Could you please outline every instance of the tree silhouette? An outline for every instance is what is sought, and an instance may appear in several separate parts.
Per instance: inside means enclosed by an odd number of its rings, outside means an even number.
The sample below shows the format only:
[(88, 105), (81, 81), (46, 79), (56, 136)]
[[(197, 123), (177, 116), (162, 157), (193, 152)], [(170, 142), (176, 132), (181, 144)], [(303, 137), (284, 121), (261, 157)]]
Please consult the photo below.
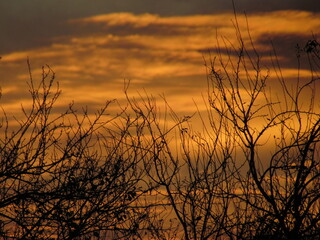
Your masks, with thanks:
[[(29, 87), (32, 103), (22, 109), (22, 116), (11, 118), (4, 110), (0, 133), (0, 236), (4, 239), (181, 239), (189, 240), (236, 239), (320, 239), (320, 191), (319, 187), (320, 171), (320, 116), (317, 90), (320, 69), (319, 44), (315, 38), (306, 42), (305, 46), (297, 46), (297, 78), (285, 79), (275, 51), (271, 57), (265, 60), (258, 52), (248, 31), (245, 38), (236, 20), (235, 25), (237, 43), (232, 44), (223, 38), (223, 45), (218, 41), (217, 51), (205, 59), (208, 85), (205, 114), (199, 110), (189, 116), (180, 117), (163, 97), (163, 111), (152, 96), (147, 94), (138, 98), (132, 98), (125, 87), (127, 101), (124, 107), (120, 105), (118, 114), (108, 109), (116, 101), (109, 101), (98, 111), (92, 114), (88, 109), (76, 110), (72, 103), (62, 114), (55, 108), (60, 92), (53, 70), (47, 66), (42, 69), (42, 77), (38, 83), (33, 79), (29, 65), (30, 76)], [(300, 70), (308, 67), (310, 75), (305, 77), (300, 76)]]
[(128, 238), (134, 234), (131, 220), (135, 219), (135, 224), (139, 224), (141, 213), (133, 208), (133, 204), (143, 192), (142, 185), (138, 184), (142, 178), (143, 172), (139, 165), (141, 158), (137, 149), (132, 147), (134, 139), (129, 130), (135, 124), (135, 120), (129, 121), (120, 118), (118, 114), (112, 116), (106, 112), (112, 101), (107, 102), (104, 107), (94, 114), (89, 114), (88, 110), (77, 112), (71, 104), (63, 114), (56, 112), (54, 106), (61, 92), (55, 82), (54, 72), (48, 67), (43, 69), (42, 78), (37, 88), (31, 76), (29, 84), (32, 103), (30, 107), (22, 109), (24, 117), (17, 119), (15, 123), (7, 117), (5, 111), (1, 129), (0, 152), (1, 170), (0, 180), (1, 185), (0, 200), (1, 230), (0, 234), (3, 239), (47, 239), (51, 238), (64, 239), (73, 239), (98, 237), (102, 234), (122, 238)]
[[(268, 61), (264, 62), (255, 47), (249, 31), (246, 42), (236, 21), (235, 27), (238, 45), (231, 45), (223, 38), (223, 45), (218, 44), (217, 53), (206, 62), (208, 81), (208, 94), (207, 115), (198, 112), (200, 119), (202, 130), (195, 130), (189, 116), (179, 118), (164, 99), (167, 110), (163, 115), (159, 114), (157, 105), (151, 96), (138, 102), (128, 98), (131, 107), (136, 114), (144, 119), (144, 130), (148, 136), (144, 141), (146, 152), (145, 166), (149, 179), (157, 188), (156, 209), (163, 208), (155, 220), (159, 222), (150, 227), (157, 239), (172, 239), (177, 236), (184, 239), (304, 239), (319, 238), (320, 208), (319, 170), (320, 162), (319, 153), (320, 127), (318, 97), (316, 92), (319, 79), (320, 62), (318, 41), (309, 40), (303, 48), (299, 48), (300, 54), (297, 59), (297, 79), (284, 79), (275, 51), (272, 56), (271, 67), (267, 67)], [(301, 67), (309, 66), (310, 76), (302, 78), (299, 73)], [(271, 79), (270, 74), (277, 77)], [(168, 122), (174, 122), (171, 126)]]

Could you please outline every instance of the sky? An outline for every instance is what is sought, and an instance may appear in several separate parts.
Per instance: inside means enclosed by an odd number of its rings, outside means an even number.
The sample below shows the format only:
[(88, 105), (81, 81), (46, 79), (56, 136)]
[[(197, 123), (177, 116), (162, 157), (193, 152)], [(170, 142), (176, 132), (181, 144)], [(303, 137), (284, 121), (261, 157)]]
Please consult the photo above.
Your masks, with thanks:
[[(60, 106), (72, 101), (78, 104), (97, 108), (110, 99), (123, 99), (124, 80), (131, 80), (129, 91), (133, 94), (145, 91), (156, 96), (165, 95), (169, 103), (183, 114), (194, 110), (194, 101), (198, 101), (206, 91), (206, 70), (203, 63), (210, 58), (208, 52), (213, 54), (217, 49), (217, 39), (222, 38), (235, 43), (234, 15), (232, 1), (224, 0), (100, 0), (27, 0), (0, 0), (0, 84), (2, 91), (1, 106), (13, 112), (19, 111), (21, 103), (26, 104), (30, 101), (27, 88), (28, 75), (27, 59), (30, 60), (34, 79), (41, 79), (41, 67), (48, 65), (54, 70), (62, 92)], [(319, 0), (271, 0), (267, 1), (253, 0), (234, 0), (240, 26), (244, 33), (244, 41), (249, 41), (244, 13), (247, 17), (251, 36), (257, 49), (266, 60), (266, 65), (270, 64), (269, 56), (272, 52), (271, 41), (275, 48), (282, 67), (284, 76), (290, 78), (296, 75), (295, 44), (303, 45), (309, 39), (320, 35), (320, 7)], [(302, 76), (311, 76), (307, 69), (301, 69)]]

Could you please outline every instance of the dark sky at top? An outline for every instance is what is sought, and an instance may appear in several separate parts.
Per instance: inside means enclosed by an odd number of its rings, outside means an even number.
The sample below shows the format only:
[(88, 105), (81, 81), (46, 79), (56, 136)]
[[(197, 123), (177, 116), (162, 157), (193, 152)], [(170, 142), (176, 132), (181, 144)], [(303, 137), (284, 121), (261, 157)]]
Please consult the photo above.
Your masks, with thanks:
[[(68, 35), (73, 33), (74, 29), (65, 22), (68, 20), (102, 14), (117, 12), (129, 12), (137, 14), (142, 13), (152, 13), (164, 16), (201, 14), (207, 14), (221, 12), (232, 11), (232, 0), (130, 0), (0, 0), (0, 55), (8, 52), (46, 45), (51, 43), (53, 39)], [(270, 0), (266, 1), (258, 0), (235, 0), (237, 11), (242, 12), (256, 12), (293, 9), (296, 10), (305, 10), (315, 12), (320, 12), (320, 0)]]

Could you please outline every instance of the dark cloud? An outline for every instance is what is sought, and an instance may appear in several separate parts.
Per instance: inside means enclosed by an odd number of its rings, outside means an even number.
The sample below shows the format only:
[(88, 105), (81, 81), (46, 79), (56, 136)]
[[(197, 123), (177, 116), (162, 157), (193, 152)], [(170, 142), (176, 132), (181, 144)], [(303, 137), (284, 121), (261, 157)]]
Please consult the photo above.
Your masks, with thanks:
[(279, 53), (283, 53), (281, 52), (287, 53), (288, 50), (291, 51), (296, 49), (297, 45), (302, 46), (304, 46), (307, 42), (309, 40), (313, 37), (311, 34), (303, 34), (305, 35), (299, 34), (293, 34), (285, 33), (287, 34), (276, 33), (270, 34), (269, 32), (269, 34), (262, 36), (256, 40), (259, 44), (268, 45), (272, 44), (277, 51)]
[[(284, 34), (278, 33), (279, 34), (270, 34), (262, 36), (255, 41), (258, 43), (267, 46), (272, 46), (272, 49), (264, 53), (264, 55), (276, 55), (287, 68), (296, 68), (298, 63), (297, 55), (300, 55), (300, 57), (305, 57), (306, 53), (305, 54), (304, 48), (308, 41), (313, 38), (312, 34), (287, 34), (289, 33)], [(300, 67), (308, 70), (310, 67), (307, 61), (302, 61), (303, 64)]]
[(267, 1), (259, 0), (234, 0), (236, 7), (238, 11), (255, 12), (262, 12), (280, 10), (302, 10), (314, 12), (319, 12), (320, 10), (320, 5), (317, 0), (303, 0), (305, 1), (297, 0), (271, 0)]

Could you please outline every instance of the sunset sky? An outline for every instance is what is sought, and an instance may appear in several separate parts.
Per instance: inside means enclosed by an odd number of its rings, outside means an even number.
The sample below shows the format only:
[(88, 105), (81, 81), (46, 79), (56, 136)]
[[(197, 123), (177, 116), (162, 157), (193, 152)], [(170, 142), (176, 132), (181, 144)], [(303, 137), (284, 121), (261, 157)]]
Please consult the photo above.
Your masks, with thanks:
[[(63, 104), (74, 101), (79, 104), (95, 108), (102, 106), (105, 101), (116, 98), (120, 99), (124, 97), (123, 92), (124, 79), (131, 80), (130, 92), (134, 95), (137, 91), (141, 92), (145, 90), (156, 97), (163, 93), (167, 98), (169, 103), (182, 113), (194, 110), (193, 99), (198, 101), (206, 90), (206, 70), (203, 64), (210, 50), (213, 54), (217, 46), (217, 35), (226, 38), (231, 42), (235, 41), (233, 22), (234, 18), (231, 0), (113, 0), (30, 0), (26, 1), (16, 0), (11, 1), (0, 0), (0, 57), (0, 84), (3, 95), (1, 101), (2, 106), (13, 111), (20, 108), (20, 103), (26, 103), (29, 98), (27, 90), (28, 71), (26, 61), (30, 58), (34, 79), (40, 79), (42, 66), (47, 64), (55, 71), (62, 93)], [(289, 78), (296, 75), (295, 47), (297, 43), (302, 46), (313, 36), (320, 37), (320, 7), (319, 0), (271, 0), (267, 1), (253, 0), (235, 0), (240, 26), (246, 33), (246, 25), (243, 11), (247, 13), (251, 35), (257, 49), (267, 60), (272, 50), (270, 42), (273, 42), (285, 76)], [(302, 76), (310, 75), (309, 71), (303, 70)], [(248, 36), (244, 33), (244, 40), (248, 41)]]

